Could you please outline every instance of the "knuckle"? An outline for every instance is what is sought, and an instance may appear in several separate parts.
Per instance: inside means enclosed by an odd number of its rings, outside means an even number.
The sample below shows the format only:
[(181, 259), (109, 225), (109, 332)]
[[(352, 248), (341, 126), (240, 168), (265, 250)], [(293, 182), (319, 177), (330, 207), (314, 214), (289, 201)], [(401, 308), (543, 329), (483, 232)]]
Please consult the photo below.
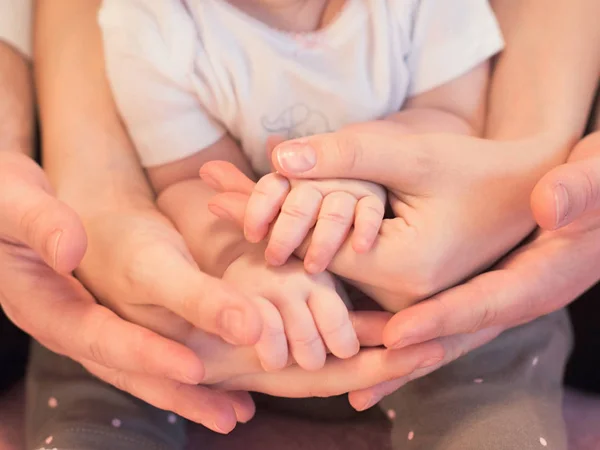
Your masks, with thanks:
[(338, 225), (347, 226), (351, 224), (354, 215), (344, 213), (343, 211), (330, 209), (324, 210), (322, 209), (319, 213), (318, 220), (331, 223)]
[(310, 219), (311, 215), (303, 206), (300, 202), (292, 201), (288, 201), (290, 202), (285, 202), (281, 210), (281, 214), (288, 217), (292, 219), (298, 219), (303, 220)]
[(385, 207), (383, 203), (378, 200), (380, 199), (374, 199), (374, 201), (363, 202), (360, 206), (360, 214), (364, 214), (367, 217), (371, 218), (371, 220), (375, 220), (375, 216), (379, 222), (384, 217), (385, 211)]
[(338, 133), (337, 138), (333, 142), (333, 148), (327, 150), (331, 155), (332, 159), (342, 165), (341, 172), (346, 171), (352, 173), (360, 166), (365, 150), (361, 139), (357, 129), (349, 128)]
[(291, 333), (290, 339), (295, 345), (308, 348), (313, 348), (317, 346), (323, 344), (320, 335), (316, 332), (308, 332), (304, 331), (302, 332)]

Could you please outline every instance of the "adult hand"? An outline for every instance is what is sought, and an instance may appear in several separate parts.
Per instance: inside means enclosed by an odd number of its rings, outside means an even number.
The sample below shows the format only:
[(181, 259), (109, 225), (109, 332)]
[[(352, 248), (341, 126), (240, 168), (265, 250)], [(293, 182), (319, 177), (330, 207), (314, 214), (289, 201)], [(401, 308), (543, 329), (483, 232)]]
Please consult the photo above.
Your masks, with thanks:
[(596, 131), (585, 138), (575, 147), (568, 162), (552, 170), (543, 177), (536, 186), (532, 194), (531, 204), (535, 219), (542, 228), (549, 230), (554, 230), (568, 225), (581, 218), (594, 224), (600, 209), (600, 131)]
[(253, 404), (247, 395), (236, 393), (224, 394), (194, 385), (202, 380), (203, 368), (195, 353), (184, 346), (164, 338), (139, 326), (127, 322), (97, 303), (91, 295), (70, 273), (79, 263), (86, 249), (86, 235), (80, 220), (74, 212), (55, 198), (43, 172), (33, 161), (20, 153), (5, 151), (0, 153), (0, 280), (0, 304), (8, 316), (14, 323), (50, 349), (80, 362), (96, 375), (135, 395), (161, 408), (171, 410), (220, 432), (232, 430), (237, 420), (248, 421), (254, 413)]
[[(541, 226), (551, 229), (563, 228), (553, 231), (539, 231), (524, 245), (500, 262), (493, 270), (397, 314), (387, 325), (384, 334), (384, 343), (391, 348), (409, 348), (416, 343), (464, 333), (478, 333), (486, 329), (505, 329), (525, 323), (566, 306), (600, 279), (597, 263), (600, 253), (600, 216), (597, 187), (600, 183), (600, 133), (596, 132), (580, 142), (572, 152), (569, 162), (552, 170), (540, 180), (533, 191), (531, 201), (535, 216)], [(361, 395), (369, 396), (377, 400), (396, 389), (397, 385), (393, 382), (362, 391)]]
[[(529, 208), (529, 193), (541, 175), (536, 147), (529, 142), (496, 142), (455, 135), (405, 135), (391, 122), (374, 122), (351, 126), (339, 132), (279, 144), (273, 154), (273, 163), (277, 171), (286, 177), (307, 178), (354, 178), (377, 182), (388, 189), (396, 218), (385, 220), (374, 249), (366, 254), (357, 254), (347, 242), (338, 253), (329, 270), (349, 280), (387, 309), (397, 311), (456, 283), (465, 278), (490, 266), (531, 231), (534, 223)], [(254, 184), (223, 163), (213, 163), (202, 168), (202, 177), (217, 190), (230, 193), (220, 195), (213, 203), (213, 212), (228, 216), (240, 224), (248, 194)]]

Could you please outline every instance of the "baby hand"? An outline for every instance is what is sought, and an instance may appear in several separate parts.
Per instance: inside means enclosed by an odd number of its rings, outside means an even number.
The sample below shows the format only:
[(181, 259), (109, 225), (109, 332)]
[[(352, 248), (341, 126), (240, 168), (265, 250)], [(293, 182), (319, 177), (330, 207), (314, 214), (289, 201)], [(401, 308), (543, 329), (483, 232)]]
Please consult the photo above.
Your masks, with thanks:
[(386, 200), (386, 192), (384, 188), (371, 182), (341, 179), (327, 180), (290, 180), (276, 173), (271, 173), (260, 179), (251, 195), (247, 206), (244, 223), (244, 231), (247, 241), (256, 243), (265, 239), (273, 223), (272, 231), (265, 254), (266, 261), (273, 266), (281, 266), (303, 242), (313, 227), (314, 229), (304, 262), (305, 268), (309, 273), (319, 273), (325, 270), (345, 240), (353, 225), (352, 244), (355, 252), (364, 253), (371, 249), (377, 236), (384, 216)]
[(263, 318), (263, 331), (260, 339), (256, 346), (257, 354), (265, 370), (280, 370), (288, 364), (288, 348), (298, 365), (307, 370), (317, 370), (323, 367), (326, 357), (325, 344), (332, 354), (340, 358), (348, 358), (354, 356), (359, 350), (359, 343), (349, 315), (348, 309), (337, 291), (335, 278), (329, 272), (311, 276), (304, 269), (301, 261), (293, 256), (284, 266), (278, 267), (269, 266), (264, 260), (262, 253), (264, 247), (257, 245), (257, 251), (245, 253), (230, 264), (222, 278), (241, 290), (246, 295), (256, 301)]

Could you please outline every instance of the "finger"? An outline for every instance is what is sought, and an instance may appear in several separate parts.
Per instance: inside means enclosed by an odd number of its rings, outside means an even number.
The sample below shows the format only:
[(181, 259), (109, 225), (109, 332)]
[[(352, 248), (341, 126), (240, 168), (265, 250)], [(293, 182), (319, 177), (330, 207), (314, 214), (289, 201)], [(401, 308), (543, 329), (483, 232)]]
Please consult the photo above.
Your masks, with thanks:
[(326, 351), (312, 315), (305, 301), (297, 301), (292, 297), (294, 293), (290, 293), (290, 297), (284, 301), (275, 302), (283, 320), (290, 350), (297, 364), (305, 370), (314, 371), (322, 368), (325, 362), (326, 356)]
[(541, 227), (552, 230), (565, 226), (587, 213), (600, 210), (600, 157), (596, 157), (565, 164), (552, 170), (541, 179), (533, 190), (531, 201), (534, 217)]
[(152, 304), (166, 307), (201, 330), (217, 335), (229, 342), (238, 345), (254, 345), (259, 339), (262, 329), (262, 321), (255, 305), (246, 297), (224, 282), (202, 273), (182, 255), (173, 255), (167, 262), (162, 246), (148, 250), (146, 256), (147, 265), (141, 275), (141, 286), (148, 286), (148, 299)]
[(356, 410), (361, 411), (365, 410), (375, 405), (386, 396), (391, 394), (409, 382), (427, 375), (433, 372), (439, 368), (453, 361), (475, 349), (486, 344), (499, 335), (501, 330), (498, 328), (490, 328), (471, 334), (459, 335), (440, 339), (438, 342), (441, 344), (444, 350), (444, 358), (436, 364), (418, 369), (411, 373), (399, 378), (381, 383), (375, 386), (365, 389), (352, 392), (349, 395), (349, 400), (351, 404)]
[[(193, 422), (201, 424), (218, 433), (226, 434), (232, 431), (237, 423), (237, 415), (234, 409), (232, 398), (227, 395), (205, 387), (182, 384), (173, 381), (120, 371), (115, 369), (110, 369), (90, 361), (83, 361), (84, 367), (93, 374), (108, 383), (144, 401), (157, 408), (172, 412)], [(243, 418), (248, 416), (248, 411), (241, 411)], [(238, 402), (238, 407), (243, 405)]]
[(352, 311), (349, 313), (352, 321), (352, 325), (355, 331), (361, 346), (366, 347), (383, 346), (383, 331), (388, 322), (392, 318), (392, 314), (384, 311)]
[(272, 303), (265, 299), (261, 298), (255, 299), (263, 320), (263, 327), (261, 337), (255, 347), (263, 369), (267, 371), (276, 371), (286, 367), (288, 360), (288, 346), (284, 327), (284, 323), (278, 310)]
[(327, 267), (348, 235), (353, 222), (355, 209), (357, 202), (355, 197), (345, 192), (336, 192), (325, 196), (318, 214), (318, 218), (305, 259), (305, 267), (308, 272), (314, 274), (322, 272), (327, 269)]
[(370, 250), (373, 246), (381, 227), (385, 212), (385, 205), (375, 196), (368, 196), (359, 200), (356, 207), (356, 211), (354, 223), (354, 229), (352, 237), (353, 249), (358, 253), (364, 253)]
[(200, 176), (205, 183), (218, 192), (232, 192), (245, 194), (249, 195), (254, 188), (255, 183), (239, 170), (236, 166), (229, 162), (225, 161), (211, 161), (204, 164), (200, 170)]
[(246, 208), (244, 227), (244, 233), (247, 240), (253, 243), (257, 243), (263, 240), (269, 232), (270, 226), (278, 215), (287, 196), (290, 191), (290, 182), (284, 177), (274, 173), (262, 177), (257, 183), (248, 200)]
[(347, 359), (357, 354), (360, 348), (360, 345), (351, 321), (347, 307), (339, 296), (333, 291), (322, 289), (318, 289), (309, 299), (308, 305), (320, 334), (330, 352), (338, 358)]
[[(409, 193), (411, 187), (415, 187), (427, 179), (435, 168), (437, 159), (435, 153), (438, 148), (448, 149), (448, 139), (443, 135), (407, 135), (400, 132), (394, 124), (381, 121), (352, 127), (335, 133), (321, 134), (282, 143), (274, 149), (272, 162), (278, 172), (289, 178), (345, 178), (369, 180), (385, 186), (395, 186)], [(472, 138), (453, 137), (452, 146), (471, 149), (477, 145), (477, 140)]]
[(236, 391), (224, 393), (231, 399), (236, 416), (237, 421), (244, 424), (249, 422), (254, 416), (256, 412), (256, 408), (251, 396), (248, 392)]
[[(4, 292), (12, 298), (28, 298), (28, 305), (7, 306), (7, 311), (17, 324), (33, 335), (41, 342), (55, 351), (77, 360), (82, 359), (90, 360), (107, 367), (159, 377), (164, 377), (184, 383), (196, 384), (203, 380), (204, 370), (202, 363), (194, 353), (184, 346), (160, 336), (142, 327), (129, 323), (107, 309), (97, 304), (91, 296), (75, 278), (55, 275), (46, 267), (44, 272), (40, 273), (36, 284), (20, 283), (21, 291)], [(28, 311), (17, 310), (19, 306)], [(7, 283), (3, 283), (6, 290)], [(14, 279), (18, 279), (18, 273)]]
[(236, 387), (242, 389), (249, 389), (271, 395), (284, 396), (292, 398), (317, 397), (329, 397), (363, 389), (391, 380), (402, 377), (424, 367), (435, 366), (444, 358), (444, 350), (441, 344), (437, 342), (431, 342), (408, 348), (394, 351), (382, 349), (364, 349), (355, 356), (349, 359), (343, 360), (332, 357), (328, 358), (326, 365), (319, 371), (307, 373), (297, 366), (292, 366), (280, 372), (241, 377), (235, 380)]
[(0, 208), (2, 220), (0, 222), (0, 234), (25, 244), (30, 247), (40, 255), (49, 266), (62, 273), (69, 273), (78, 266), (85, 252), (87, 245), (87, 238), (82, 224), (75, 212), (47, 192), (41, 185), (23, 181), (17, 175), (3, 174), (0, 178)]
[(297, 247), (301, 245), (305, 237), (309, 231), (315, 224), (317, 217), (323, 198), (320, 192), (313, 186), (307, 184), (291, 190), (282, 207), (281, 212), (273, 227), (272, 232), (265, 254), (266, 259), (268, 263), (274, 266), (279, 266), (285, 263)]

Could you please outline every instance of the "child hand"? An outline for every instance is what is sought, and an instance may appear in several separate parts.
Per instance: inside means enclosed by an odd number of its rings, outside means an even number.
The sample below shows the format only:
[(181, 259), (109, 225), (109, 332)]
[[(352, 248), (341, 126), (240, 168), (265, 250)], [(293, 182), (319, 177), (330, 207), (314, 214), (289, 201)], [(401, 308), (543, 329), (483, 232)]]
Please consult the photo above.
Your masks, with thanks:
[(263, 246), (257, 246), (257, 252), (246, 252), (231, 263), (224, 273), (223, 278), (256, 302), (263, 317), (263, 331), (256, 348), (260, 361), (265, 370), (280, 370), (288, 364), (288, 348), (298, 365), (307, 370), (317, 370), (323, 367), (326, 357), (325, 345), (335, 356), (345, 359), (354, 356), (359, 350), (359, 343), (349, 315), (348, 308), (336, 290), (336, 280), (329, 272), (311, 276), (304, 269), (301, 261), (293, 256), (283, 267), (270, 267), (264, 260), (262, 253)]
[(377, 236), (384, 216), (386, 200), (386, 192), (384, 188), (374, 183), (364, 181), (340, 179), (326, 180), (290, 180), (276, 173), (271, 173), (261, 178), (256, 185), (249, 199), (244, 220), (244, 234), (249, 242), (257, 243), (264, 240), (272, 226), (272, 232), (264, 255), (268, 263), (274, 266), (281, 266), (302, 243), (313, 227), (314, 229), (304, 262), (305, 268), (309, 273), (319, 273), (325, 270), (347, 237), (353, 225), (352, 242), (354, 250), (359, 253), (365, 253), (371, 249)]

